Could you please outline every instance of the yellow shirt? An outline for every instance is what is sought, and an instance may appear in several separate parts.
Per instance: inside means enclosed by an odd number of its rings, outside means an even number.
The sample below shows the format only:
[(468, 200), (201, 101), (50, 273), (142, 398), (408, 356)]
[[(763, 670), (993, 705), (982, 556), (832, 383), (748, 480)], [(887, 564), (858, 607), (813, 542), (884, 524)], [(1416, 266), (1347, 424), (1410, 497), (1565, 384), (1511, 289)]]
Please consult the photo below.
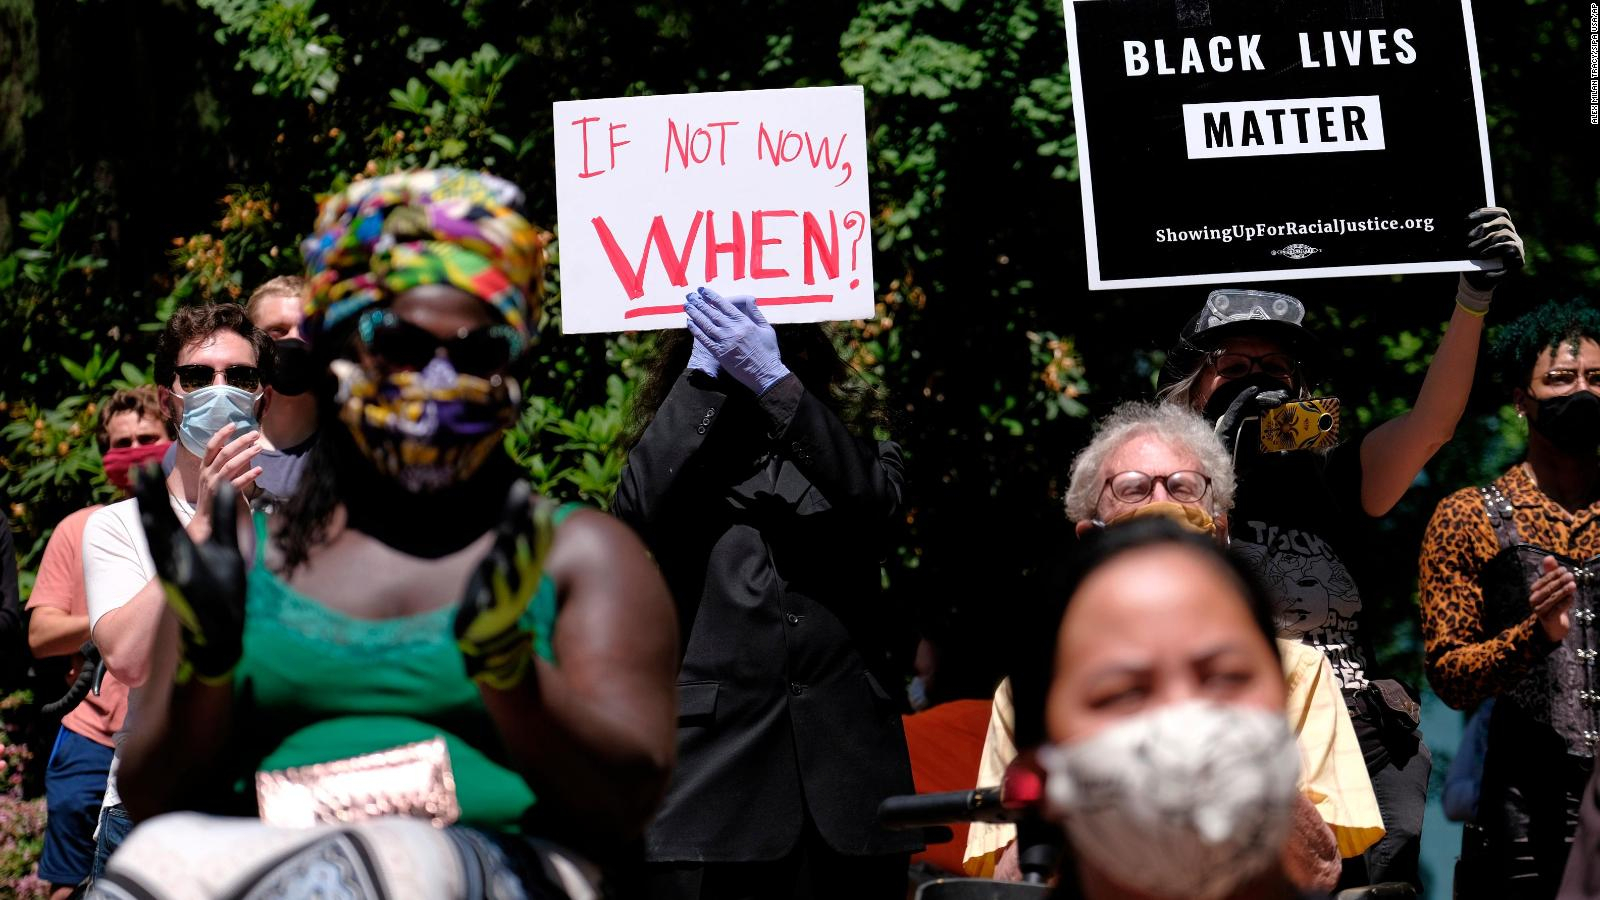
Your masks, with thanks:
[[(1288, 691), (1287, 714), (1302, 757), (1299, 789), (1333, 830), (1342, 856), (1354, 857), (1378, 841), (1384, 834), (1382, 820), (1356, 735), (1337, 682), (1326, 657), (1319, 651), (1300, 642), (1280, 639), (1278, 643)], [(975, 786), (998, 785), (1008, 764), (1017, 756), (1014, 741), (1014, 702), (1008, 678), (997, 689)], [(1001, 851), (1016, 839), (1015, 825), (974, 823), (969, 831), (964, 863), (967, 875), (991, 878)]]

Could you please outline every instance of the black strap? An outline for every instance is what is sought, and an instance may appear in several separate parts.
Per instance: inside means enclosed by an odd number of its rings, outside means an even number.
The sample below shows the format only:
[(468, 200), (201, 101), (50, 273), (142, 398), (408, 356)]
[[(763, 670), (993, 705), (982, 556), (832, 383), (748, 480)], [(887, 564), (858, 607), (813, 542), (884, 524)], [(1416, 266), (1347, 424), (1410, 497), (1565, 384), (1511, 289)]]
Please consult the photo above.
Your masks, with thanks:
[(1510, 502), (1495, 484), (1479, 488), (1487, 516), (1496, 535), (1501, 551), (1513, 547), (1521, 542), (1513, 517), (1513, 508)]

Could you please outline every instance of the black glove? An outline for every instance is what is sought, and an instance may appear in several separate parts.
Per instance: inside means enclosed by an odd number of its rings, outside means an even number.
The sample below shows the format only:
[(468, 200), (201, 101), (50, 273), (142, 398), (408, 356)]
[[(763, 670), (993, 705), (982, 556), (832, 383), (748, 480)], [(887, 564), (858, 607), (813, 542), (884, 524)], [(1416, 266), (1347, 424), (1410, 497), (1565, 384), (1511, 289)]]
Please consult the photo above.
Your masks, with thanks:
[(1469, 257), (1475, 259), (1500, 259), (1504, 267), (1491, 270), (1472, 270), (1462, 273), (1458, 301), (1468, 311), (1481, 315), (1487, 311), (1496, 284), (1508, 274), (1521, 268), (1524, 262), (1524, 245), (1505, 208), (1489, 207), (1471, 212), (1466, 219), (1466, 250)]
[(236, 494), (230, 483), (219, 484), (213, 502), (211, 535), (203, 544), (194, 544), (170, 506), (165, 481), (155, 466), (141, 472), (137, 480), (136, 497), (146, 538), (164, 589), (166, 601), (179, 620), (183, 655), (178, 674), (179, 684), (187, 682), (191, 674), (207, 685), (227, 682), (241, 655), (246, 591), (245, 565), (237, 543)]
[(539, 589), (553, 533), (552, 505), (542, 499), (534, 500), (527, 482), (519, 479), (508, 492), (503, 519), (497, 528), (496, 539), (487, 556), (470, 577), (455, 620), (454, 631), (469, 674), (476, 682), (498, 690), (508, 690), (522, 681), (534, 669), (530, 666), (536, 633), (525, 625), (524, 614)]
[(1260, 412), (1283, 405), (1288, 399), (1288, 390), (1265, 390), (1258, 386), (1252, 385), (1244, 388), (1230, 404), (1216, 422), (1215, 431), (1230, 455), (1236, 455), (1236, 445), (1243, 420), (1253, 415), (1258, 417)]

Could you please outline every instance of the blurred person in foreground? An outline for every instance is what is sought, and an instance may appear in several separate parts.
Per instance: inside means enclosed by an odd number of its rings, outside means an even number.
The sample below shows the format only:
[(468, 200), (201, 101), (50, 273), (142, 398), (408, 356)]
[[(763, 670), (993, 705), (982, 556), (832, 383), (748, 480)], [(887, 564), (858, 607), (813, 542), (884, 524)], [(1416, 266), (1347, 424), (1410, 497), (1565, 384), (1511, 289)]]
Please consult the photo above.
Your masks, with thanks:
[[(1295, 817), (1300, 754), (1284, 713), (1286, 692), (1268, 598), (1247, 570), (1205, 538), (1161, 517), (1114, 525), (1082, 544), (1047, 617), (1060, 612), (1058, 628), (1030, 635), (1033, 653), (1051, 659), (1041, 705), (1029, 699), (1017, 708), (1019, 721), (1042, 722), (1046, 743), (1036, 754), (1045, 776), (1046, 814), (1064, 828), (1067, 853), (1054, 896), (1068, 900), (1279, 900), (1315, 896), (1297, 890), (1283, 860)], [(1019, 699), (1040, 696), (1019, 685)]]
[(1213, 291), (1180, 331), (1160, 377), (1159, 398), (1198, 411), (1215, 426), (1233, 454), (1240, 489), (1230, 523), (1233, 553), (1245, 555), (1275, 599), (1279, 632), (1325, 653), (1347, 701), (1384, 821), (1385, 837), (1346, 865), (1345, 886), (1404, 880), (1420, 888), (1418, 859), (1431, 756), (1419, 730), (1420, 707), (1414, 690), (1374, 671), (1370, 637), (1361, 630), (1364, 595), (1386, 587), (1363, 582), (1364, 551), (1371, 521), (1393, 508), (1431, 457), (1451, 438), (1467, 403), (1487, 311), (1500, 278), (1522, 265), (1523, 244), (1504, 208), (1472, 211), (1464, 224), (1464, 254), (1481, 266), (1458, 277), (1452, 314), (1411, 409), (1328, 449), (1262, 450), (1260, 439), (1267, 412), (1312, 395), (1324, 355), (1317, 335), (1304, 324), (1305, 308), (1297, 298), (1282, 293), (1226, 288)]
[(1582, 797), (1600, 747), (1600, 681), (1594, 660), (1600, 649), (1600, 595), (1593, 586), (1600, 562), (1600, 311), (1585, 302), (1548, 304), (1506, 325), (1496, 338), (1493, 353), (1518, 415), (1528, 422), (1527, 457), (1487, 486), (1463, 488), (1440, 502), (1428, 526), (1421, 554), (1420, 593), (1427, 675), (1441, 699), (1458, 710), (1496, 697), (1489, 718), (1479, 798), (1474, 822), (1481, 837), (1482, 875), (1464, 896), (1543, 899), (1555, 896), (1576, 828)]
[[(1227, 542), (1227, 517), (1233, 501), (1234, 479), (1228, 456), (1216, 435), (1197, 414), (1169, 404), (1126, 403), (1100, 422), (1093, 440), (1074, 458), (1065, 504), (1079, 535), (1091, 540), (1100, 529), (1145, 518), (1170, 519), (1183, 528), (1209, 538), (1221, 546)], [(1339, 877), (1341, 858), (1359, 854), (1383, 835), (1381, 820), (1353, 730), (1325, 656), (1297, 642), (1279, 640), (1286, 692), (1285, 710), (1302, 759), (1295, 831), (1285, 850), (1284, 864), (1297, 885), (1329, 889)], [(1016, 879), (1016, 826), (976, 823), (969, 833), (965, 864), (970, 874)], [(997, 785), (1016, 753), (1013, 688), (1008, 678), (997, 692), (977, 784)], [(1038, 740), (1038, 735), (1022, 735), (1023, 745)], [(1026, 663), (1047, 665), (1047, 656)], [(1023, 683), (1043, 683), (1036, 675)]]
[[(128, 687), (103, 669), (93, 689), (64, 716), (47, 764), (45, 781), (48, 810), (44, 847), (39, 864), (39, 877), (52, 884), (52, 900), (62, 900), (91, 874), (95, 857), (95, 835), (115, 746), (114, 736), (122, 729), (128, 701)], [(28, 604), (30, 648), (35, 659), (72, 656), (75, 664), (66, 677), (71, 684), (81, 666), (94, 666), (99, 652), (79, 653), (89, 641), (89, 620), (81, 541), (89, 517), (103, 506), (96, 504), (70, 514), (57, 524), (44, 550)], [(99, 404), (97, 436), (107, 480), (125, 495), (131, 492), (131, 472), (161, 459), (174, 436), (154, 386), (117, 391)]]
[(159, 501), (142, 510), (170, 608), (128, 751), (125, 780), (128, 806), (142, 821), (95, 888), (104, 897), (340, 896), (354, 898), (594, 897), (601, 888), (600, 864), (628, 855), (658, 801), (672, 759), (675, 622), (664, 584), (632, 532), (606, 515), (533, 497), (503, 448), (504, 431), (517, 419), (522, 371), (537, 315), (543, 248), (515, 186), (491, 176), (455, 170), (423, 170), (361, 181), (328, 199), (306, 244), (311, 299), (305, 323), (323, 428), (294, 497), (275, 517), (234, 515), (232, 491), (219, 494), (211, 536), (190, 538)]
[(911, 621), (883, 599), (880, 564), (906, 508), (904, 470), (899, 445), (874, 439), (865, 415), (850, 415), (857, 384), (822, 325), (770, 325), (752, 297), (724, 298), (704, 287), (687, 298), (688, 331), (666, 335), (636, 404), (646, 425), (629, 454), (615, 503), (617, 515), (637, 528), (660, 563), (678, 605), (680, 626), (678, 768), (647, 842), (652, 898), (899, 896), (905, 892), (908, 853), (922, 848), (918, 835), (885, 831), (875, 821), (881, 799), (914, 790), (901, 718), (903, 671), (895, 662), (910, 655)]

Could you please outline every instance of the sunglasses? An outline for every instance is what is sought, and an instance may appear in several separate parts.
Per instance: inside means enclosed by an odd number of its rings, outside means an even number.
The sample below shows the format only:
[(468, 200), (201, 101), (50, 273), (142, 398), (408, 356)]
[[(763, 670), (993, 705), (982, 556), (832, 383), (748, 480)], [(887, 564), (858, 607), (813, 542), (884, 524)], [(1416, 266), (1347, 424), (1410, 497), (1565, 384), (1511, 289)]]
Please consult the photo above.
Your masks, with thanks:
[(458, 373), (488, 378), (506, 368), (526, 350), (526, 339), (513, 326), (494, 324), (470, 330), (463, 328), (452, 338), (441, 338), (431, 331), (404, 320), (385, 309), (370, 311), (359, 320), (358, 333), (367, 350), (392, 370), (420, 370), (426, 367), (442, 350)]
[[(1543, 377), (1544, 384), (1556, 387), (1563, 387), (1576, 385), (1580, 377), (1580, 371), (1573, 369), (1559, 368), (1547, 371)], [(1581, 377), (1586, 386), (1592, 387), (1600, 386), (1600, 369), (1589, 369), (1581, 372)]]
[(260, 389), (262, 383), (259, 369), (255, 366), (243, 365), (232, 365), (218, 370), (206, 365), (191, 364), (176, 366), (174, 370), (180, 387), (186, 392), (192, 392), (213, 384), (217, 374), (222, 374), (226, 385), (254, 393)]
[(1253, 371), (1258, 370), (1272, 377), (1286, 379), (1293, 378), (1298, 370), (1298, 363), (1293, 356), (1283, 353), (1271, 353), (1259, 356), (1233, 352), (1212, 351), (1210, 359), (1217, 373), (1224, 378), (1241, 378)]
[(1167, 493), (1173, 500), (1182, 503), (1198, 502), (1208, 491), (1212, 479), (1198, 471), (1181, 470), (1164, 475), (1151, 475), (1136, 471), (1128, 471), (1115, 474), (1106, 480), (1103, 490), (1108, 489), (1117, 500), (1127, 503), (1140, 503), (1151, 496), (1157, 483), (1164, 485)]

